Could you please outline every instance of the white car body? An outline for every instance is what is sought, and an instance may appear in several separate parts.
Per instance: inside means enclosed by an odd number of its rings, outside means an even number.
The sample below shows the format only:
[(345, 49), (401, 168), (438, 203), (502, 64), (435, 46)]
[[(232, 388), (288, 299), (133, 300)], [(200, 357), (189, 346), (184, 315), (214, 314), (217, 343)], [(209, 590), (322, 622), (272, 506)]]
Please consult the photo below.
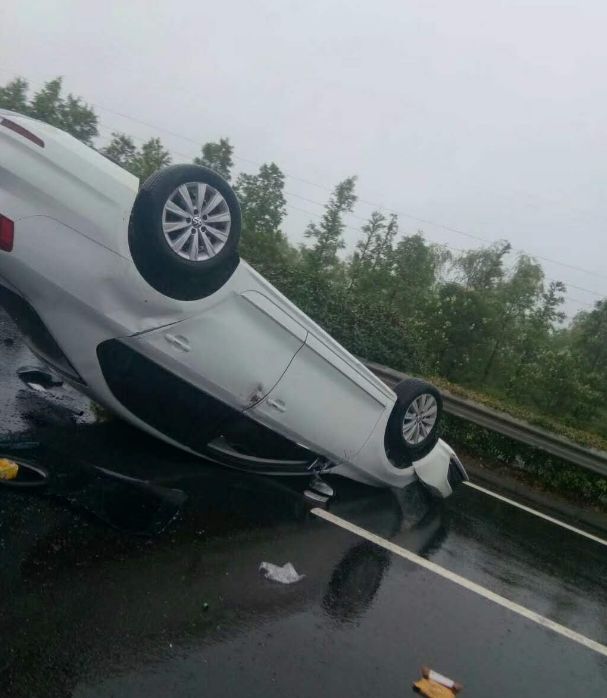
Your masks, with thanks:
[[(0, 251), (0, 285), (22, 298), (33, 308), (77, 373), (75, 385), (119, 416), (162, 439), (198, 454), (204, 450), (169, 435), (135, 414), (111, 390), (100, 364), (98, 347), (111, 339), (143, 356), (204, 394), (316, 454), (334, 466), (332, 471), (372, 485), (402, 487), (418, 478), (443, 498), (452, 492), (447, 473), (456, 454), (441, 439), (430, 453), (409, 467), (397, 468), (388, 459), (383, 442), (386, 425), (396, 401), (396, 394), (246, 263), (242, 259), (225, 285), (204, 299), (191, 301), (174, 300), (153, 289), (141, 276), (131, 258), (128, 242), (129, 219), (139, 188), (138, 179), (61, 130), (26, 117), (0, 110), (0, 214), (15, 222), (13, 251)], [(149, 400), (158, 402), (159, 410), (173, 411), (179, 395), (156, 394), (150, 385)], [(30, 131), (43, 141), (43, 147), (7, 125), (7, 121)]]

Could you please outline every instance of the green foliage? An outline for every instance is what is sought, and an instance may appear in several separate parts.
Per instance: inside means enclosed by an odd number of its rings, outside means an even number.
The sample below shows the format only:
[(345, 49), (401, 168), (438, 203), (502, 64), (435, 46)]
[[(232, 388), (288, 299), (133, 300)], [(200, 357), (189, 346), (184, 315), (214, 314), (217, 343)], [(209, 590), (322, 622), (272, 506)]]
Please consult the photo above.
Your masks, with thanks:
[(296, 252), (289, 244), (281, 229), (285, 213), (286, 201), (284, 195), (285, 176), (275, 163), (262, 164), (257, 174), (240, 174), (234, 186), (241, 204), (242, 218), (241, 254), (258, 270), (272, 280), (278, 279), (286, 272), (289, 265), (297, 256)]
[(28, 82), (21, 78), (17, 78), (0, 89), (0, 107), (28, 115), (57, 127), (67, 132), (90, 146), (98, 134), (97, 125), (97, 117), (92, 109), (79, 98), (69, 94), (64, 98), (62, 94), (62, 78), (58, 77), (48, 82), (28, 101)]
[(314, 241), (312, 247), (306, 248), (304, 257), (307, 264), (318, 273), (333, 270), (339, 263), (337, 255), (338, 251), (344, 248), (343, 233), (345, 226), (342, 215), (352, 210), (357, 198), (355, 192), (356, 176), (344, 180), (337, 185), (329, 201), (325, 207), (325, 211), (319, 223), (310, 223), (305, 232), (305, 237)]
[(0, 107), (9, 110), (24, 114), (28, 113), (28, 82), (22, 78), (16, 78), (5, 86), (0, 88)]
[(201, 156), (194, 158), (194, 163), (208, 167), (212, 169), (229, 181), (231, 177), (231, 170), (233, 166), (233, 161), (232, 157), (234, 149), (227, 138), (222, 138), (217, 142), (208, 142), (203, 145), (201, 150), (202, 154)]
[[(240, 173), (234, 185), (241, 202), (243, 223), (241, 254), (285, 294), (354, 353), (405, 371), (433, 377), (442, 386), (585, 444), (605, 449), (607, 445), (607, 299), (599, 301), (591, 311), (578, 313), (571, 326), (563, 326), (562, 306), (566, 289), (562, 281), (546, 281), (542, 267), (527, 255), (514, 256), (508, 241), (455, 254), (428, 242), (421, 231), (402, 236), (397, 216), (374, 211), (364, 225), (351, 257), (344, 254), (345, 217), (356, 205), (356, 177), (349, 177), (336, 185), (320, 219), (305, 228), (305, 244), (298, 248), (290, 244), (283, 231), (286, 210), (285, 175), (275, 163), (266, 163), (254, 174)], [(49, 81), (30, 100), (27, 81), (19, 78), (0, 88), (0, 106), (40, 118), (68, 131), (90, 145), (97, 134), (97, 115), (77, 97), (62, 97), (62, 78)], [(101, 151), (142, 179), (171, 162), (171, 156), (159, 139), (153, 138), (137, 148), (129, 135), (116, 132)], [(233, 171), (233, 147), (226, 137), (216, 142), (206, 142), (194, 162), (210, 166), (228, 179)], [(476, 443), (489, 453), (506, 452), (504, 443), (476, 434)], [(548, 465), (546, 478), (557, 478)]]
[(100, 151), (107, 157), (139, 178), (142, 182), (157, 170), (170, 164), (172, 160), (170, 153), (164, 147), (159, 138), (152, 138), (142, 144), (140, 148), (136, 147), (131, 137), (123, 133), (113, 131), (111, 141)]
[(375, 271), (377, 265), (377, 261), (381, 255), (380, 251), (384, 243), (386, 231), (386, 219), (384, 215), (378, 211), (374, 211), (369, 220), (362, 228), (363, 236), (356, 244), (356, 250), (353, 255), (350, 265), (349, 273), (352, 285), (362, 282), (364, 283), (364, 279), (369, 276), (369, 272)]
[(157, 170), (170, 164), (172, 159), (170, 154), (163, 146), (159, 138), (152, 138), (143, 144), (136, 152), (129, 168), (142, 182)]
[(577, 499), (607, 509), (607, 478), (573, 465), (541, 451), (451, 415), (445, 415), (442, 428), (444, 437), (451, 443), (483, 458), (499, 462), (528, 482), (547, 490), (558, 492), (570, 498)]
[(123, 133), (113, 131), (110, 143), (100, 150), (101, 152), (114, 162), (127, 170), (132, 171), (133, 164), (137, 149), (131, 137)]
[(440, 376), (429, 376), (430, 381), (441, 389), (512, 416), (528, 423), (560, 435), (583, 446), (607, 451), (607, 439), (595, 433), (564, 424), (558, 417), (551, 417), (494, 395), (489, 394), (451, 383)]

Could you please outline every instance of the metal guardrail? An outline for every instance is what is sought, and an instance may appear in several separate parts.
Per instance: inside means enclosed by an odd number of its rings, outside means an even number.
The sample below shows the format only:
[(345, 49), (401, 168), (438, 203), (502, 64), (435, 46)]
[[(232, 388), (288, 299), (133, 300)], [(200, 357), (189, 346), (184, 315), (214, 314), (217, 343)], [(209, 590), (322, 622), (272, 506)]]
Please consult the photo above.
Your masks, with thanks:
[[(607, 452), (585, 447), (560, 436), (488, 407), (455, 395), (443, 390), (442, 392), (445, 412), (466, 420), (558, 457), (564, 460), (607, 477)], [(365, 365), (379, 378), (392, 387), (407, 377), (407, 375), (381, 365), (364, 361)]]

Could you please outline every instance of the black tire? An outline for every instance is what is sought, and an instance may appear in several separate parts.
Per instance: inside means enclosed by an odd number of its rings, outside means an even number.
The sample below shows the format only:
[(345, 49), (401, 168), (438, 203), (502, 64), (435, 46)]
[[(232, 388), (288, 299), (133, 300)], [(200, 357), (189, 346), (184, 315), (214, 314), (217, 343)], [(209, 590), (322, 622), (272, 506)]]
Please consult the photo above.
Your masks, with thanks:
[[(238, 250), (241, 230), (241, 213), (237, 197), (228, 183), (219, 175), (206, 167), (190, 164), (169, 166), (151, 175), (142, 185), (133, 206), (129, 228), (129, 246), (134, 263), (142, 276), (154, 289), (167, 296), (180, 300), (195, 300), (209, 295), (219, 289), (229, 278), (239, 264)], [(192, 260), (183, 258), (169, 246), (163, 230), (163, 211), (166, 203), (178, 187), (184, 184), (198, 182), (209, 185), (222, 196), (230, 214), (229, 235), (222, 248), (213, 256), (203, 260)]]
[[(437, 443), (439, 426), (443, 410), (443, 404), (442, 397), (438, 389), (425, 381), (418, 379), (407, 379), (398, 384), (394, 389), (397, 395), (397, 400), (387, 425), (385, 437), (386, 454), (396, 467), (408, 467), (413, 461), (421, 459), (431, 451)], [(407, 441), (403, 433), (403, 421), (408, 410), (414, 401), (422, 395), (429, 395), (434, 398), (436, 405), (436, 418), (433, 426), (429, 433), (418, 443), (411, 443)]]

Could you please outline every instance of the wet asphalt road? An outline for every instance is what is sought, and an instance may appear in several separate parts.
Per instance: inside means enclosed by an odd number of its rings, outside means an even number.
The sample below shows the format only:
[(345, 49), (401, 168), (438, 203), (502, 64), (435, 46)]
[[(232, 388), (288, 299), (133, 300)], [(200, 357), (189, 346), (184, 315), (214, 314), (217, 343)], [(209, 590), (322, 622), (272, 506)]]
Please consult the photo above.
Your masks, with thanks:
[[(303, 483), (226, 471), (170, 448), (117, 421), (98, 423), (85, 398), (64, 387), (44, 393), (27, 388), (16, 376), (16, 368), (35, 362), (4, 315), (0, 319), (0, 453), (45, 465), (53, 476), (47, 493), (16, 493), (0, 487), (0, 696), (31, 698), (50, 696), (105, 697), (260, 696), (406, 696), (423, 663), (464, 682), (463, 696), (607, 696), (607, 658), (583, 647), (312, 515), (302, 496)], [(333, 513), (597, 641), (607, 644), (607, 548), (463, 486), (447, 503), (432, 501), (416, 486), (400, 496), (332, 478), (337, 494), (329, 509)], [(290, 587), (266, 580), (258, 571), (260, 562), (291, 563), (306, 577)], [(107, 475), (94, 466), (153, 481), (153, 487)]]

